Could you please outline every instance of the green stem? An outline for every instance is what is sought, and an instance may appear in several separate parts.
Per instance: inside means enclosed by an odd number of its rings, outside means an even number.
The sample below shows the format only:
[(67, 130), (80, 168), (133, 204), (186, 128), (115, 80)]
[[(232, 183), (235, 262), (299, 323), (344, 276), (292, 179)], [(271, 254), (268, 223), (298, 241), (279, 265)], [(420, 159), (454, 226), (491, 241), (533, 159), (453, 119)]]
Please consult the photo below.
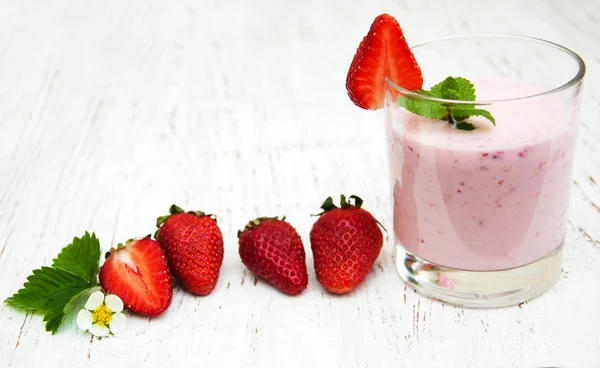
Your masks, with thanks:
[(450, 107), (448, 107), (447, 110), (447, 119), (449, 124), (454, 125), (454, 123), (451, 112)]

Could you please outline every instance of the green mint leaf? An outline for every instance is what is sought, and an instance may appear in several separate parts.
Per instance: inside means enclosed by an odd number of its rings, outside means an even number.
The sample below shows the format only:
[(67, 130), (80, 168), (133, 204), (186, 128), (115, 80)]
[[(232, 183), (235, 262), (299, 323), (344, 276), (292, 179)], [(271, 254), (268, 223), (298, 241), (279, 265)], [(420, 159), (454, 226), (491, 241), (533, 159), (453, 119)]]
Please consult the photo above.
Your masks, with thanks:
[(459, 91), (453, 89), (449, 89), (449, 90), (444, 91), (442, 95), (442, 98), (450, 100), (460, 100), (459, 93)]
[(463, 105), (459, 106), (453, 106), (451, 109), (451, 114), (452, 118), (456, 121), (463, 121), (470, 117), (474, 115), (472, 113), (474, 109), (475, 111), (475, 106), (473, 105)]
[(461, 121), (465, 120), (469, 117), (474, 116), (482, 116), (488, 119), (495, 126), (496, 124), (495, 119), (489, 111), (481, 109), (459, 106), (461, 107), (455, 106), (451, 108), (451, 115), (455, 121)]
[(454, 127), (459, 130), (465, 130), (470, 131), (476, 129), (476, 127), (472, 124), (465, 121), (463, 121), (455, 124)]
[(415, 90), (414, 92), (418, 93), (422, 95), (433, 97), (437, 97), (439, 98), (438, 94), (437, 96), (433, 91), (422, 90), (423, 89), (419, 90)]
[(431, 89), (430, 94), (431, 96), (445, 99), (465, 101), (474, 101), (476, 98), (474, 86), (469, 80), (461, 77), (447, 77), (445, 80), (435, 85)]
[[(474, 130), (476, 127), (472, 124), (463, 121), (472, 116), (482, 116), (486, 118), (496, 125), (495, 120), (489, 111), (481, 109), (477, 109), (474, 104), (463, 104), (441, 103), (415, 97), (411, 97), (401, 96), (398, 100), (398, 104), (412, 113), (432, 119), (447, 120), (451, 118), (450, 123), (457, 122), (453, 127), (463, 130)], [(426, 96), (449, 100), (466, 101), (476, 101), (476, 95), (474, 85), (467, 78), (449, 76), (441, 82), (436, 84), (429, 90), (419, 90), (413, 91)]]
[(466, 101), (475, 101), (476, 97), (474, 85), (468, 80), (464, 78), (460, 77), (456, 77), (455, 80), (458, 87), (457, 89), (459, 93), (458, 94), (459, 100)]
[(459, 87), (458, 83), (455, 78), (451, 77), (447, 77), (441, 84), (440, 88), (441, 98), (445, 99), (458, 100), (459, 98)]
[(448, 113), (447, 107), (437, 102), (429, 101), (422, 99), (414, 97), (409, 97), (401, 96), (398, 101), (399, 105), (405, 108), (409, 111), (417, 115), (418, 115), (433, 119), (443, 119), (447, 117)]
[[(419, 93), (438, 98), (442, 98), (442, 87), (444, 83), (446, 80), (443, 81), (434, 85), (429, 91), (425, 90), (423, 90), (419, 91)], [(453, 77), (449, 77), (445, 79), (452, 78)]]
[(96, 282), (100, 256), (101, 251), (99, 241), (93, 232), (90, 236), (87, 231), (82, 238), (75, 237), (70, 245), (65, 247), (53, 261), (52, 268), (60, 269), (79, 276), (88, 282), (89, 286), (94, 286)]

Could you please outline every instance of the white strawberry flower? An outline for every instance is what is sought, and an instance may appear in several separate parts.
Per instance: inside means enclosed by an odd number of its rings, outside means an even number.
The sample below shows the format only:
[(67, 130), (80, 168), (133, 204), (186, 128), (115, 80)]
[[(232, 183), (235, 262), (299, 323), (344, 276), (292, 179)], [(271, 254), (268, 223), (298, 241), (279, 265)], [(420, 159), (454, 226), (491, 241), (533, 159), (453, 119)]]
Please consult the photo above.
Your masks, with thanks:
[(119, 297), (113, 294), (106, 295), (101, 291), (97, 291), (91, 294), (83, 309), (80, 310), (77, 316), (77, 324), (80, 329), (87, 330), (95, 336), (115, 335), (120, 333), (125, 329), (126, 323), (126, 316), (122, 313), (123, 307), (123, 302)]

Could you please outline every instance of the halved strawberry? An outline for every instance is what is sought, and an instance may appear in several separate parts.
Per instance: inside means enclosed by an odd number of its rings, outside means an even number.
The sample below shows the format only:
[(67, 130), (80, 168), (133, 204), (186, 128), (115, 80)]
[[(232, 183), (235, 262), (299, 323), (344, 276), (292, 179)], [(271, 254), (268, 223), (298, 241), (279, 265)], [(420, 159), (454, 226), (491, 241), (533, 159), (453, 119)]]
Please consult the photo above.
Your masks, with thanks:
[(157, 242), (149, 238), (145, 238), (138, 240), (128, 240), (125, 245), (119, 244), (116, 249), (112, 248), (107, 254), (107, 258), (100, 271), (99, 278), (102, 288), (111, 294), (115, 294), (121, 298), (125, 306), (135, 312), (150, 316), (154, 316), (160, 314), (167, 309), (171, 302), (172, 296), (172, 281), (164, 252)]
[[(421, 89), (423, 82), (422, 73), (405, 39), (402, 31), (396, 19), (386, 13), (375, 18), (368, 33), (364, 38), (358, 48), (347, 75), (346, 86), (349, 97), (356, 105), (364, 109), (375, 110), (383, 107), (385, 94), (385, 81), (386, 77), (405, 89), (412, 90)], [(394, 99), (399, 96), (398, 92), (392, 91)]]

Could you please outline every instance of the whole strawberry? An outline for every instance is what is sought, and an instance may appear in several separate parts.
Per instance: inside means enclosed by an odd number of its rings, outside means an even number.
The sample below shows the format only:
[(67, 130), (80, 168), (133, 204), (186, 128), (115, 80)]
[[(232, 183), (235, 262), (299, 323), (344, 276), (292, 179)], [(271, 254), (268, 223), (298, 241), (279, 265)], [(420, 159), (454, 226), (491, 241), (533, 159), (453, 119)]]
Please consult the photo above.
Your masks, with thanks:
[(303, 243), (297, 232), (290, 224), (286, 222), (285, 217), (281, 220), (274, 218), (260, 218), (253, 220), (247, 224), (243, 231), (238, 232), (239, 244), (239, 253), (242, 261), (248, 269), (280, 290), (291, 295), (298, 294), (307, 287), (308, 280)]
[(172, 283), (169, 268), (163, 251), (159, 244), (148, 237), (137, 240), (128, 240), (125, 245), (119, 244), (116, 249), (112, 248), (106, 255), (106, 259), (100, 271), (99, 276), (100, 283), (103, 289), (112, 294), (119, 296), (127, 308), (138, 313), (150, 316), (158, 315), (165, 311), (171, 303), (172, 295)]
[(165, 251), (172, 272), (187, 290), (197, 295), (207, 295), (213, 290), (217, 283), (224, 253), (223, 237), (214, 217), (199, 211), (187, 212), (172, 204), (169, 215), (158, 218), (157, 223), (158, 228), (155, 237)]
[(350, 196), (354, 201), (354, 205), (347, 202), (345, 196), (341, 195), (341, 209), (334, 205), (330, 196), (321, 207), (324, 211), (314, 224), (310, 233), (310, 239), (314, 260), (314, 265), (317, 278), (324, 288), (333, 293), (342, 294), (350, 291), (363, 282), (379, 254), (383, 244), (383, 235), (374, 217), (368, 212), (361, 208), (363, 201), (357, 196)]

